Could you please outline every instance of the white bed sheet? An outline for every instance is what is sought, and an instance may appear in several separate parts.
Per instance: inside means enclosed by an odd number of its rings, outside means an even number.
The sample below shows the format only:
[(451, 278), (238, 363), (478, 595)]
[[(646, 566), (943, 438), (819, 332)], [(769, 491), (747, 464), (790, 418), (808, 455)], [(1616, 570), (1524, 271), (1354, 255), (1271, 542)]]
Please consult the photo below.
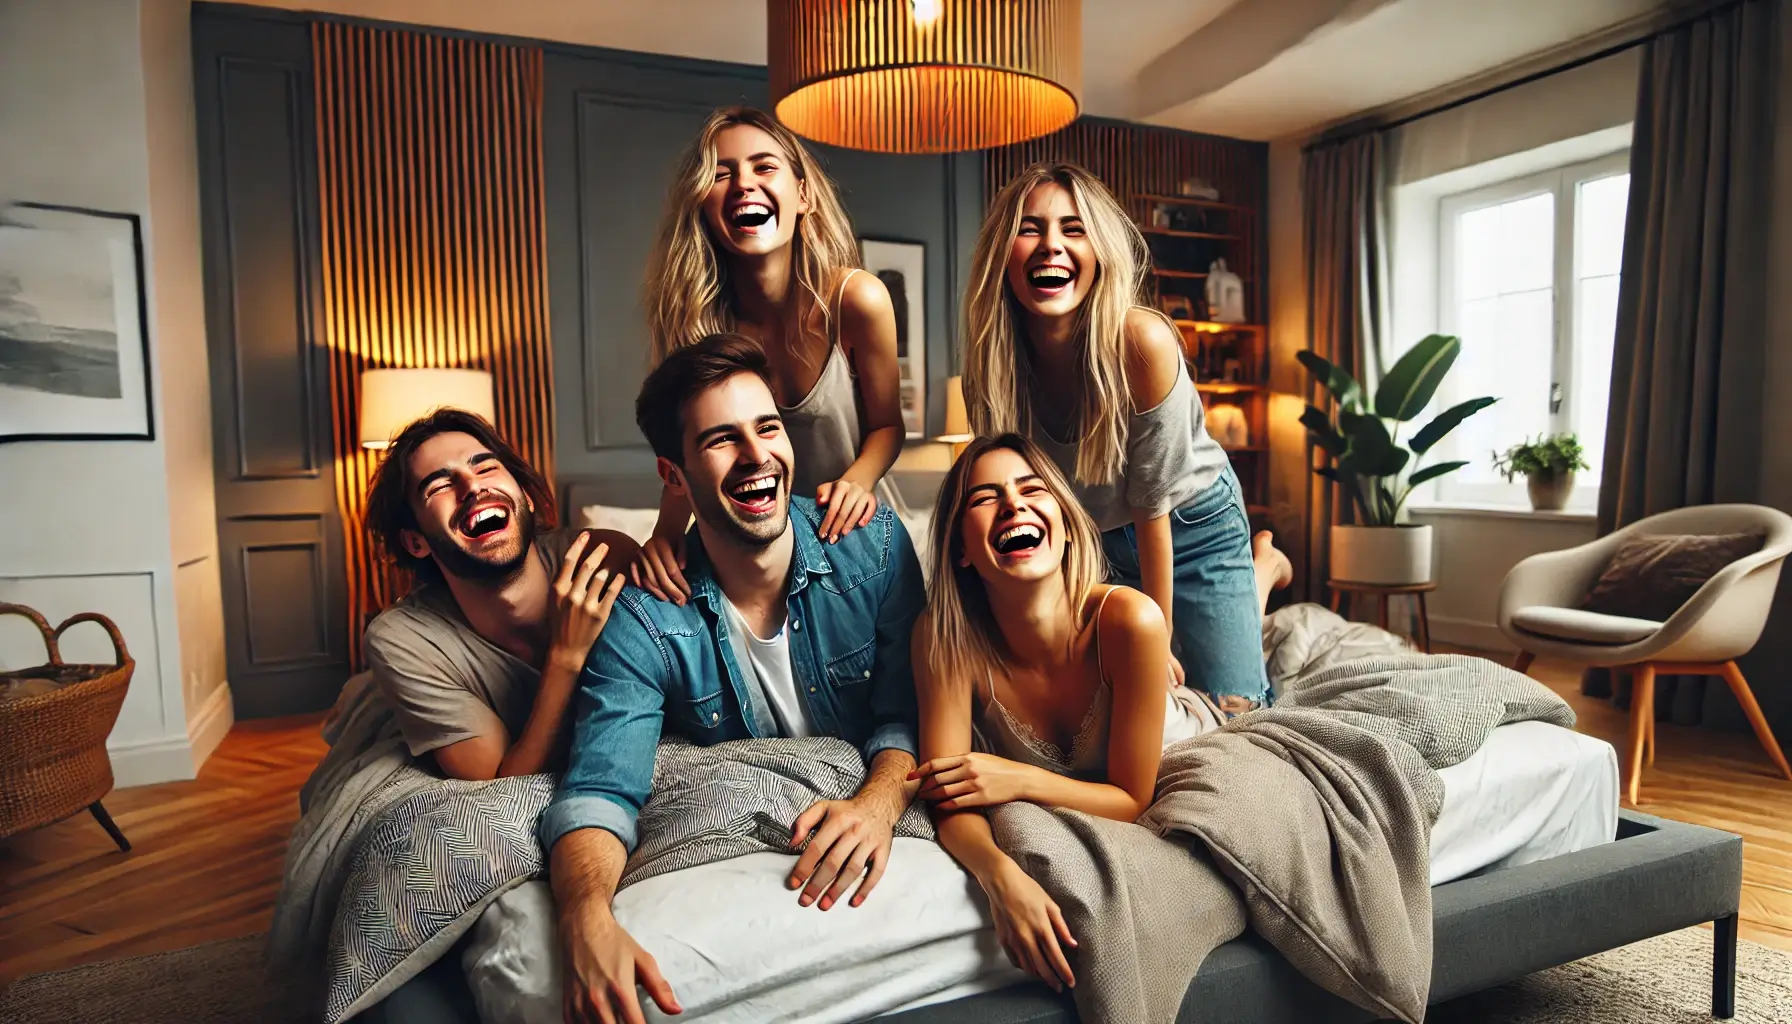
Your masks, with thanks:
[[(676, 1019), (649, 1010), (649, 1019), (712, 1024), (741, 1021), (844, 1022), (990, 990), (1023, 980), (997, 947), (984, 901), (974, 882), (935, 843), (898, 838), (887, 874), (864, 907), (801, 908), (784, 884), (792, 860), (786, 854), (757, 854), (660, 876), (627, 889), (616, 900), (617, 919), (655, 958), (686, 1008)], [(1442, 771), (1447, 796), (1431, 837), (1433, 885), (1484, 870), (1527, 863), (1610, 841), (1616, 830), (1618, 782), (1615, 752), (1604, 742), (1547, 724), (1530, 722), (1499, 727), (1474, 757)], [(462, 960), (485, 1024), (557, 1024), (561, 1019), (560, 978), (551, 894), (545, 883), (531, 882), (503, 896), (481, 917)]]

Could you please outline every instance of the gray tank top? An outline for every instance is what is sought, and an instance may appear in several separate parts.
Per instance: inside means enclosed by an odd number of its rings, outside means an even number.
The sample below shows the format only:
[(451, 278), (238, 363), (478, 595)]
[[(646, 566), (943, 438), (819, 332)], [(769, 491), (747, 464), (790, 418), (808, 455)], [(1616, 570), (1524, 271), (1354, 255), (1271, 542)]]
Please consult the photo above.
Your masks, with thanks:
[(1033, 418), (1028, 433), (1070, 481), (1080, 502), (1103, 532), (1132, 524), (1135, 508), (1154, 518), (1186, 505), (1217, 480), (1228, 463), (1226, 451), (1205, 432), (1202, 402), (1183, 360), (1178, 359), (1177, 380), (1164, 400), (1152, 409), (1133, 413), (1128, 425), (1124, 463), (1119, 476), (1109, 484), (1087, 484), (1076, 481), (1076, 465), (1080, 441), (1063, 442), (1053, 437)]
[[(793, 406), (779, 408), (796, 460), (791, 488), (794, 494), (813, 498), (819, 485), (838, 479), (858, 457), (863, 436), (863, 407), (851, 368), (839, 339), (840, 308), (847, 282), (861, 270), (853, 269), (842, 280), (830, 321), (830, 341), (828, 355), (818, 379), (807, 394)], [(893, 486), (884, 478), (874, 490), (879, 501), (901, 511)]]
[[(1103, 781), (1107, 773), (1113, 697), (1102, 663), (1100, 634), (1097, 626), (1095, 640), (1099, 678), (1094, 695), (1068, 750), (1039, 736), (1031, 726), (1015, 716), (996, 698), (992, 679), (986, 678), (987, 697), (975, 720), (975, 733), (985, 751), (1062, 775), (1088, 781)], [(1202, 695), (1188, 687), (1170, 689), (1166, 683), (1163, 747), (1221, 727), (1221, 715)], [(1115, 588), (1110, 588), (1101, 598), (1096, 611), (1097, 624), (1107, 599)]]

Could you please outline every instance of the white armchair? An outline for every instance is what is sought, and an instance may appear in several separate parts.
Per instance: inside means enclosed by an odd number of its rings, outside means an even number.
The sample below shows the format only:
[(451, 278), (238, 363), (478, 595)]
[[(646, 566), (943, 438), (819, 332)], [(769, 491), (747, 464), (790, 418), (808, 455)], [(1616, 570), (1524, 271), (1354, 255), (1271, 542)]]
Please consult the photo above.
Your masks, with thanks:
[[(1783, 563), (1792, 552), (1792, 516), (1762, 506), (1733, 504), (1688, 507), (1649, 517), (1587, 545), (1527, 558), (1512, 569), (1501, 588), (1499, 630), (1521, 651), (1514, 667), (1524, 672), (1539, 654), (1588, 666), (1628, 669), (1634, 674), (1626, 788), (1631, 804), (1636, 804), (1646, 748), (1648, 764), (1654, 761), (1653, 691), (1656, 674), (1718, 675), (1725, 679), (1766, 752), (1789, 780), (1792, 772), (1735, 660), (1753, 648), (1763, 632)], [(1664, 622), (1597, 614), (1578, 607), (1626, 538), (1638, 535), (1708, 535), (1752, 532), (1766, 535), (1762, 549), (1721, 569)]]

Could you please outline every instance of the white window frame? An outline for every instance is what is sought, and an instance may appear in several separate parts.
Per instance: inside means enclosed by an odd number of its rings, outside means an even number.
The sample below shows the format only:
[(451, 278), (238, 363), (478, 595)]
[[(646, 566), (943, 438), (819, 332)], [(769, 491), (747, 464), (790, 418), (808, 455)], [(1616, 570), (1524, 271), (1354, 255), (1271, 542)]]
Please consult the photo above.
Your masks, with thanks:
[[(1570, 430), (1575, 422), (1574, 356), (1575, 288), (1582, 256), (1575, 232), (1580, 184), (1629, 172), (1629, 148), (1438, 198), (1438, 318), (1440, 333), (1458, 335), (1456, 299), (1456, 234), (1459, 218), (1465, 213), (1546, 193), (1554, 194), (1555, 246), (1552, 288), (1551, 411), (1549, 429), (1553, 433)], [(1433, 484), (1424, 504), (1449, 507), (1529, 507), (1529, 500), (1522, 476), (1512, 482), (1464, 483), (1450, 473)], [(1598, 481), (1581, 474), (1568, 507), (1572, 511), (1591, 511), (1597, 504)], [(1472, 383), (1465, 385), (1463, 398), (1476, 394)], [(1471, 453), (1464, 457), (1486, 459), (1487, 453)]]

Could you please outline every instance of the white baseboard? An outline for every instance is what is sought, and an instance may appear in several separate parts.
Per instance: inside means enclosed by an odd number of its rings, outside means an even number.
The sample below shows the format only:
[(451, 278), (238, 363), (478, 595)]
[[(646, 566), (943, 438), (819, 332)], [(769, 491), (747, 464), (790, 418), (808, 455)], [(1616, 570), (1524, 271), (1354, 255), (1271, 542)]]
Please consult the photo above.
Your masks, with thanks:
[(1494, 623), (1445, 616), (1431, 615), (1429, 619), (1430, 630), (1433, 641), (1480, 651), (1510, 654), (1516, 650)]
[(183, 735), (109, 747), (108, 751), (112, 764), (115, 788), (125, 788), (171, 781), (190, 780), (197, 776), (191, 740)]
[(234, 725), (234, 707), (231, 692), (227, 683), (220, 682), (211, 695), (191, 717), (188, 730), (192, 761), (196, 770), (201, 768)]

